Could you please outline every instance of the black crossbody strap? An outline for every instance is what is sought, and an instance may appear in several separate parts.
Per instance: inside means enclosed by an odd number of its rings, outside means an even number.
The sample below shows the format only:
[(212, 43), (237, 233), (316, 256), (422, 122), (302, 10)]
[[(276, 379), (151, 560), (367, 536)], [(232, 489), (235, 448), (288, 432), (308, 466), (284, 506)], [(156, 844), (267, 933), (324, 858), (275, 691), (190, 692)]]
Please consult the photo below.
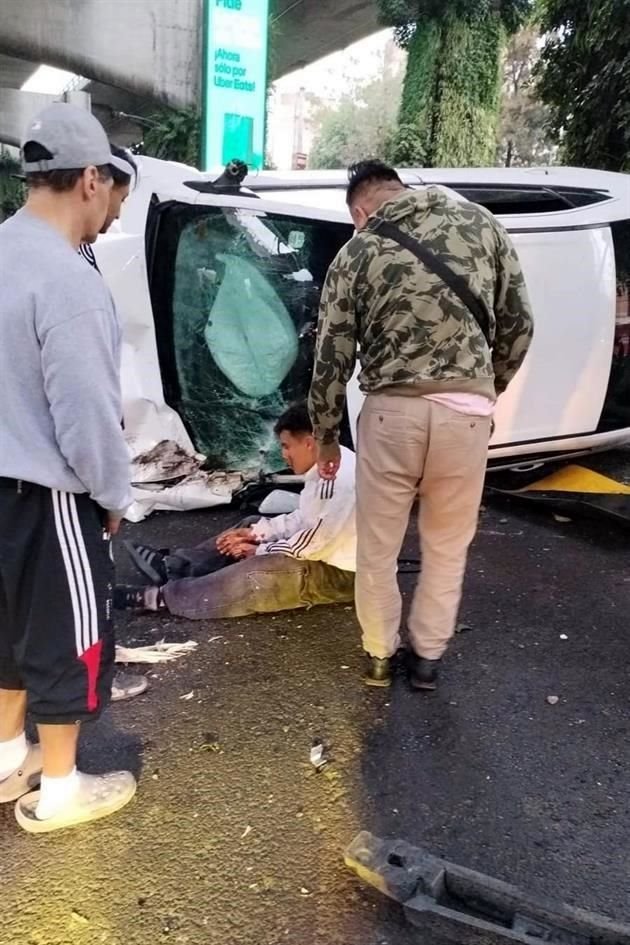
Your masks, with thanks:
[(456, 273), (444, 262), (442, 258), (427, 248), (414, 238), (392, 223), (379, 219), (370, 227), (370, 231), (396, 242), (412, 253), (431, 271), (438, 275), (472, 314), (479, 326), (490, 348), (491, 342), (488, 315), (482, 303), (470, 288), (464, 277)]

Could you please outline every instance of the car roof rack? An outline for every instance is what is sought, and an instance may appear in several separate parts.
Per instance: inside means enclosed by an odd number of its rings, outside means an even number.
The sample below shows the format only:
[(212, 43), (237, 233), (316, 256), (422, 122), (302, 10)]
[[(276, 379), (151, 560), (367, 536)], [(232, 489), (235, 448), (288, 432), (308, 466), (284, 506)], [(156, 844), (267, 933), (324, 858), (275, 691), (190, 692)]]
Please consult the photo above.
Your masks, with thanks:
[(248, 196), (257, 197), (256, 193), (248, 188), (243, 189), (242, 184), (249, 172), (249, 168), (246, 163), (238, 159), (232, 159), (225, 167), (221, 175), (215, 180), (200, 180), (185, 181), (183, 185), (200, 193), (209, 194), (233, 194), (244, 193)]

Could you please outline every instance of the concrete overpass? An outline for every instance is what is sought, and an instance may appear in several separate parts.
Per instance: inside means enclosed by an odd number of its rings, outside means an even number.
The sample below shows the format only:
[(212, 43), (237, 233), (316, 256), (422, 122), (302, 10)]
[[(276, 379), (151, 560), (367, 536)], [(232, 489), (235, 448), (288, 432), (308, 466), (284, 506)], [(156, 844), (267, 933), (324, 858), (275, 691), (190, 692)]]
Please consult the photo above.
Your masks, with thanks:
[[(182, 107), (199, 101), (202, 0), (135, 0), (125, 3), (108, 0), (6, 0), (0, 6), (0, 139), (12, 144), (18, 139), (31, 106), (25, 98), (23, 109), (6, 89), (18, 89), (40, 62), (77, 73), (91, 80), (90, 89), (97, 114), (100, 106), (135, 114), (149, 102)], [(287, 74), (378, 30), (376, 0), (275, 0), (274, 78)]]

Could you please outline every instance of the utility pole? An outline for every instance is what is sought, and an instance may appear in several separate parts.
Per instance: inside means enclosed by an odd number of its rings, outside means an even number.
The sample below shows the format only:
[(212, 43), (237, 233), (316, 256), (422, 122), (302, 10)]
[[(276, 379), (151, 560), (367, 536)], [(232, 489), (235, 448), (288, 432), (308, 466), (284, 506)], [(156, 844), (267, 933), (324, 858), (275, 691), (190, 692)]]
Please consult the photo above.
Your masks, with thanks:
[(305, 91), (305, 87), (301, 87), (296, 94), (294, 114), (294, 129), (293, 142), (292, 169), (304, 169), (306, 165), (306, 156), (304, 152), (304, 119)]

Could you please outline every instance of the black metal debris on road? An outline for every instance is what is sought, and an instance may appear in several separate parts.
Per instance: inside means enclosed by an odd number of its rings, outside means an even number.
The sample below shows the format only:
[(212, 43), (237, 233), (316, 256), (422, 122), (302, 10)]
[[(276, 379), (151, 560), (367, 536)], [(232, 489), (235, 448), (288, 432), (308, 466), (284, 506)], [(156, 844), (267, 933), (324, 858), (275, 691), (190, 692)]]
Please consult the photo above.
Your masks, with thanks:
[(345, 864), (365, 882), (403, 905), (407, 920), (425, 934), (418, 942), (441, 945), (505, 945), (509, 943), (563, 945), (630, 945), (630, 926), (617, 924), (605, 917), (566, 905), (532, 897), (517, 887), (446, 861), (402, 840), (382, 840), (365, 831), (357, 836), (345, 854)]

